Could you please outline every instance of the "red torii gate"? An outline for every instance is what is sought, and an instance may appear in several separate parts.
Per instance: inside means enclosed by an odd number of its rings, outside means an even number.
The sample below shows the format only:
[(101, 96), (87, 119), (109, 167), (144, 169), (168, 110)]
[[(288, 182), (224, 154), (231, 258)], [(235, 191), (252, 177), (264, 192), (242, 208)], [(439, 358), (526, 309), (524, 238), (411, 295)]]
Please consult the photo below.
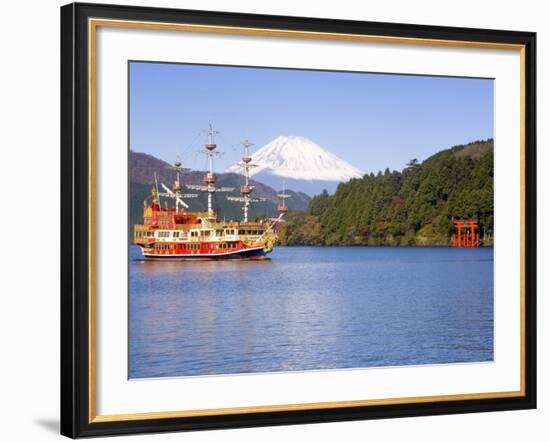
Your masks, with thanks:
[[(474, 220), (457, 220), (452, 222), (455, 225), (457, 233), (452, 235), (451, 239), (453, 247), (479, 247), (479, 233), (475, 231), (478, 227), (478, 221)], [(464, 227), (464, 233), (462, 230)]]

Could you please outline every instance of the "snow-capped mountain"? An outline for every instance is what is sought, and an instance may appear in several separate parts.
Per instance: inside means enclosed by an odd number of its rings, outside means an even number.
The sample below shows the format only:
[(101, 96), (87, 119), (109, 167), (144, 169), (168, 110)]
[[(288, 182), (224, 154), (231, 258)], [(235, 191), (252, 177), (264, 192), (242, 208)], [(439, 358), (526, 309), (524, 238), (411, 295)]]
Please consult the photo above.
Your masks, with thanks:
[[(296, 188), (294, 182), (301, 181), (329, 182), (329, 186), (323, 186), (335, 188), (338, 183), (347, 181), (352, 178), (359, 178), (364, 174), (360, 170), (308, 139), (300, 136), (280, 136), (255, 152), (252, 156), (252, 162), (258, 166), (250, 170), (258, 181), (272, 181), (274, 177), (280, 182), (284, 179), (293, 181), (294, 190), (303, 190)], [(242, 168), (236, 163), (226, 171), (240, 173)], [(302, 183), (307, 187), (311, 188), (311, 183)]]

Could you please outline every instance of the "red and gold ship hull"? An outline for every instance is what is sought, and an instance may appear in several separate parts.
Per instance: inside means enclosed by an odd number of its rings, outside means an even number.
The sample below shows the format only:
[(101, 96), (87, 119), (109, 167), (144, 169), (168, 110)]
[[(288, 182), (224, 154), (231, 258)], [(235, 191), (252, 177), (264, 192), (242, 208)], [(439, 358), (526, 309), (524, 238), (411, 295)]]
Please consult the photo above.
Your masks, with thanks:
[(219, 247), (226, 244), (218, 243), (191, 243), (187, 244), (167, 243), (152, 245), (151, 247), (145, 246), (141, 246), (142, 255), (145, 260), (158, 261), (175, 261), (198, 260), (216, 260), (241, 259), (258, 260), (265, 259), (270, 250), (264, 246), (249, 247), (241, 243), (237, 243), (232, 247)]

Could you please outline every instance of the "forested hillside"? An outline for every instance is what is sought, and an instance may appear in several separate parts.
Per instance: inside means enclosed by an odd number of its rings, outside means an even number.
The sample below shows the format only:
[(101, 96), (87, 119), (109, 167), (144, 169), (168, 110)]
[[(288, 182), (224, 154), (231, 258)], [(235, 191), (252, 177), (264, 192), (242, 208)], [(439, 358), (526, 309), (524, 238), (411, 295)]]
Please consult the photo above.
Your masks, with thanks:
[(449, 245), (454, 219), (477, 219), (480, 223), (483, 245), (492, 245), (493, 227), (493, 139), (453, 147), (436, 154), (421, 163), (413, 158), (401, 172), (387, 170), (369, 174), (360, 179), (354, 179), (339, 185), (334, 195), (324, 192), (312, 198), (307, 211), (298, 211), (289, 213), (286, 224), (282, 225), (279, 234), (282, 245)]

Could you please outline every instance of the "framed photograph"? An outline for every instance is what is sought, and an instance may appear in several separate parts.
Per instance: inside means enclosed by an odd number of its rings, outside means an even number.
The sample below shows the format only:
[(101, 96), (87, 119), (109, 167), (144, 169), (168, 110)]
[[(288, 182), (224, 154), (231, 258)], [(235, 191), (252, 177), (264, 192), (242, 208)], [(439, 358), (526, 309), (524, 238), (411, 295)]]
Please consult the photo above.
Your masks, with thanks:
[(61, 434), (71, 437), (259, 426), (536, 408), (536, 318), (535, 33), (89, 4), (72, 4), (61, 7)]

